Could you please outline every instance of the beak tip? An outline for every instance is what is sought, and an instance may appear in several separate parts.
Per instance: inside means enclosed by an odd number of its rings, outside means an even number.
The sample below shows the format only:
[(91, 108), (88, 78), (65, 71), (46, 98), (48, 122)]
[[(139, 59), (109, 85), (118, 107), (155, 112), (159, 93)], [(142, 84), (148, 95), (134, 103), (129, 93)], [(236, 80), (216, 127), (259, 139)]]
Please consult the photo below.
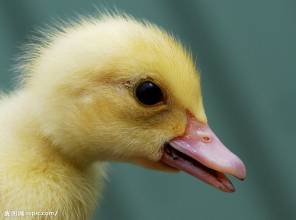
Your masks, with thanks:
[(237, 190), (234, 188), (230, 190), (229, 193), (233, 193)]
[(243, 162), (238, 158), (238, 159), (235, 166), (233, 167), (236, 167), (235, 171), (235, 175), (233, 175), (239, 179), (239, 180), (243, 181), (246, 177), (246, 168)]
[(238, 180), (243, 181), (247, 178), (246, 177), (240, 178), (242, 177), (236, 177)]
[(221, 191), (229, 193), (234, 193), (236, 191), (235, 187), (231, 184), (231, 186), (227, 185), (220, 188), (221, 190)]

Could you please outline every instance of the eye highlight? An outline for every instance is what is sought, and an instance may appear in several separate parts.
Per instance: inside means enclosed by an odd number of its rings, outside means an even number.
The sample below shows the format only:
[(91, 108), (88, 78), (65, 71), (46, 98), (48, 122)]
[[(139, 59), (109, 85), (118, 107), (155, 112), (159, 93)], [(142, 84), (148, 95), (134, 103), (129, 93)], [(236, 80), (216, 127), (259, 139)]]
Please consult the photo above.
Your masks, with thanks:
[(148, 81), (144, 81), (138, 84), (135, 90), (135, 94), (138, 101), (145, 105), (154, 105), (159, 103), (163, 101), (164, 99), (163, 93), (162, 92), (160, 88), (156, 84), (151, 81), (147, 80)]

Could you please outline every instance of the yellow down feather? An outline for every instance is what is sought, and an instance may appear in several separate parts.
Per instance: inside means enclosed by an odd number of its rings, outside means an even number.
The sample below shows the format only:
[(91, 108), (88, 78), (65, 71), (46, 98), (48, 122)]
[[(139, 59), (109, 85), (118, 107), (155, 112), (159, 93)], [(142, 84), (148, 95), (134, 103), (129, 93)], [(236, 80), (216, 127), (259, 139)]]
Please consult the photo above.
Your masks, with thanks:
[[(140, 22), (127, 16), (108, 16), (97, 18), (83, 19), (73, 24), (59, 26), (42, 33), (47, 37), (41, 39), (39, 43), (28, 46), (23, 62), (19, 68), (22, 73), (22, 83), (16, 91), (8, 95), (3, 95), (0, 101), (0, 178), (0, 211), (10, 210), (29, 211), (59, 211), (54, 219), (63, 220), (84, 220), (89, 219), (94, 209), (102, 187), (105, 161), (124, 161), (158, 169), (166, 169), (158, 163), (164, 142), (183, 133), (186, 125), (186, 111), (192, 112), (199, 121), (206, 122), (200, 88), (199, 75), (190, 55), (177, 40), (163, 30), (147, 22)], [(165, 94), (166, 104), (149, 107), (141, 105), (134, 97), (133, 89), (138, 81), (150, 78), (157, 83)], [(43, 216), (35, 217), (26, 216), (21, 219), (52, 219)], [(2, 212), (0, 219), (5, 219)]]

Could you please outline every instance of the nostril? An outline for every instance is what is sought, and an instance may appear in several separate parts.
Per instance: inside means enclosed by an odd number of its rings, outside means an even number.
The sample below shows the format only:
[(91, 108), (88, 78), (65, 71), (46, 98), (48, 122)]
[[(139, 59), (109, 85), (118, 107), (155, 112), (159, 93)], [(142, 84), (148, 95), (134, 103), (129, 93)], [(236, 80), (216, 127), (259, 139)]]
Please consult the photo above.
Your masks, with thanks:
[(211, 142), (211, 138), (208, 136), (202, 136), (201, 141), (205, 143), (207, 143)]

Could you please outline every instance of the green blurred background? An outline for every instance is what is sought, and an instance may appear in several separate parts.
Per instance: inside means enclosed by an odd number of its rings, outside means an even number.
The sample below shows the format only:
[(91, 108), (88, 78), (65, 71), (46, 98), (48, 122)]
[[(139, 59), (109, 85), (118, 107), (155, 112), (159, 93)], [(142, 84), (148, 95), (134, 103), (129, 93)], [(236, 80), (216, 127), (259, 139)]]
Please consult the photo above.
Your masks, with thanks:
[(202, 75), (202, 82), (206, 108), (210, 124), (226, 145), (243, 159), (248, 169), (248, 178), (243, 183), (233, 179), (238, 191), (233, 194), (225, 194), (185, 174), (170, 174), (153, 171), (125, 164), (112, 164), (101, 207), (97, 209), (94, 219), (123, 220), (152, 220), (156, 219), (167, 220), (194, 219), (238, 219), (242, 220), (259, 219), (296, 219), (296, 174), (296, 143), (296, 122), (295, 118), (296, 108), (295, 98), (296, 94), (296, 76), (295, 71), (296, 59), (296, 1), (251, 0), (247, 1), (227, 0), (220, 1), (208, 0), (185, 1), (153, 0), (149, 1), (129, 0), (124, 1), (66, 0), (28, 0), (24, 1), (10, 0), (0, 0), (0, 90), (8, 91), (13, 88), (15, 74), (11, 70), (20, 51), (19, 47), (29, 40), (36, 28), (43, 27), (58, 17), (64, 19), (75, 18), (77, 13), (87, 15), (96, 13), (96, 8), (118, 8), (138, 18), (143, 18), (162, 26), (180, 38), (192, 51), (198, 62)]

